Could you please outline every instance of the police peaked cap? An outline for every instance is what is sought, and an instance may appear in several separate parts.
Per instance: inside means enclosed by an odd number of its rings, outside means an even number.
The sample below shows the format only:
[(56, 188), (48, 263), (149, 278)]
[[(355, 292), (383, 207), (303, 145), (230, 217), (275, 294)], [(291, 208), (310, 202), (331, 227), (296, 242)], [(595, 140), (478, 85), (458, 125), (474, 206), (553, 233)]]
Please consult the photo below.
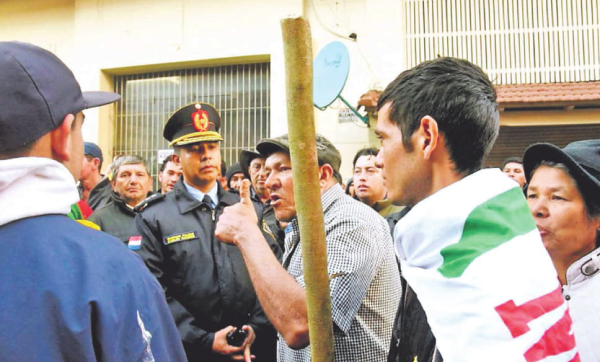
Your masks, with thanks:
[(165, 126), (163, 134), (164, 138), (170, 142), (168, 146), (178, 146), (196, 143), (222, 141), (223, 139), (219, 132), (221, 124), (221, 119), (219, 113), (212, 105), (206, 103), (196, 102), (182, 107), (173, 113), (167, 122)]

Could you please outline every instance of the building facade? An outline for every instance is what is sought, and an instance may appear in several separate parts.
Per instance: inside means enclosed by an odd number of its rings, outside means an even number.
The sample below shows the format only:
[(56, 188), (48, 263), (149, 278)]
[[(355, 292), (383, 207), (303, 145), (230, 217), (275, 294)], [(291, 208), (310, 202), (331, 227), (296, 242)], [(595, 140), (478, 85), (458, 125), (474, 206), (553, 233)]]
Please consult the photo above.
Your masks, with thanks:
[[(84, 90), (114, 90), (124, 97), (116, 106), (87, 111), (84, 133), (85, 140), (98, 142), (109, 157), (121, 153), (138, 153), (157, 165), (166, 146), (162, 136), (162, 128), (169, 114), (188, 102), (203, 101), (215, 104), (224, 118), (224, 159), (230, 164), (237, 161), (239, 150), (252, 147), (261, 137), (281, 135), (287, 131), (286, 102), (285, 77), (280, 20), (289, 16), (305, 15), (310, 20), (313, 39), (313, 56), (330, 41), (341, 41), (350, 52), (350, 74), (341, 95), (352, 104), (370, 89), (382, 89), (403, 70), (438, 56), (455, 56), (469, 59), (484, 68), (498, 87), (502, 128), (498, 143), (486, 164), (497, 167), (504, 157), (520, 154), (529, 143), (546, 140), (563, 145), (575, 139), (600, 137), (600, 96), (597, 85), (600, 80), (600, 9), (597, 0), (285, 0), (278, 1), (138, 0), (3, 0), (0, 4), (0, 40), (19, 40), (33, 43), (55, 52), (74, 72)], [(378, 145), (372, 128), (350, 116), (345, 104), (336, 100), (327, 110), (315, 110), (316, 129), (334, 142), (343, 154), (342, 175), (351, 176), (351, 158), (360, 147)]]

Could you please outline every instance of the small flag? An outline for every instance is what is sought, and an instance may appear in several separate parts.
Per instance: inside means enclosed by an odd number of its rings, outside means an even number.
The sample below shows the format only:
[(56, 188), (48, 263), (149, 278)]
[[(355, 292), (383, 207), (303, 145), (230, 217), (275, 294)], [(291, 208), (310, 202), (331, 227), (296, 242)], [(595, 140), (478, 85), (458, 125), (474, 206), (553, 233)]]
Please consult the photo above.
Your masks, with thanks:
[(139, 250), (141, 247), (142, 236), (130, 236), (128, 240), (128, 248), (131, 250)]

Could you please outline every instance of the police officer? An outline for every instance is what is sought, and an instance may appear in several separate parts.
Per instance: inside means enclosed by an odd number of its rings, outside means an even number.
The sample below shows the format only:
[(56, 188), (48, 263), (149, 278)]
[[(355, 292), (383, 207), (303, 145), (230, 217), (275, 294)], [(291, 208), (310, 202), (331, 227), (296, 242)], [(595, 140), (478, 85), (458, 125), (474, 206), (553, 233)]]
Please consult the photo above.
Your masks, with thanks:
[[(194, 103), (178, 109), (170, 118), (165, 126), (163, 135), (174, 148), (173, 161), (181, 166), (183, 175), (170, 193), (153, 198), (138, 207), (141, 212), (136, 218), (136, 226), (142, 237), (141, 245), (135, 245), (135, 241), (128, 243), (131, 249), (137, 249), (151, 271), (164, 287), (168, 303), (179, 330), (189, 361), (217, 361), (250, 358), (250, 353), (256, 355), (255, 361), (274, 361), (275, 351), (275, 333), (259, 304), (241, 254), (237, 247), (220, 243), (214, 235), (216, 221), (224, 208), (239, 202), (239, 196), (223, 190), (219, 182), (221, 158), (219, 142), (223, 140), (219, 132), (221, 120), (217, 110), (211, 105), (204, 103)], [(241, 328), (248, 334), (241, 347), (228, 345), (226, 335), (236, 327)], [(282, 252), (272, 238), (268, 242), (278, 258)]]

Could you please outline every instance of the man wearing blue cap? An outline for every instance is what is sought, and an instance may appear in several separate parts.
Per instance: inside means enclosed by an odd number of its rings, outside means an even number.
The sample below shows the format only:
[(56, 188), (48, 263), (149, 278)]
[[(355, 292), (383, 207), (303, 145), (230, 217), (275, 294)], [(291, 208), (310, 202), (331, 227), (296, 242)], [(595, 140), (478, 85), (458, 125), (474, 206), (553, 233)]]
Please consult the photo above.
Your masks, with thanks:
[(82, 160), (82, 166), (79, 178), (79, 188), (81, 193), (81, 197), (83, 200), (88, 201), (90, 195), (90, 191), (96, 187), (99, 184), (103, 177), (101, 170), (103, 162), (103, 157), (101, 149), (95, 144), (91, 142), (84, 142), (84, 156)]
[[(141, 212), (136, 217), (136, 226), (142, 238), (141, 243), (129, 241), (129, 247), (138, 251), (151, 271), (164, 287), (170, 308), (179, 330), (189, 361), (222, 361), (250, 359), (250, 353), (254, 354), (256, 362), (275, 361), (275, 332), (264, 313), (256, 296), (241, 254), (237, 247), (220, 243), (214, 235), (216, 222), (225, 207), (235, 204), (240, 200), (238, 196), (223, 189), (218, 181), (221, 169), (220, 141), (224, 140), (219, 133), (221, 120), (217, 111), (212, 105), (198, 102), (187, 105), (174, 112), (165, 125), (163, 135), (174, 148), (173, 161), (181, 167), (182, 175), (171, 192), (151, 198), (137, 207)], [(233, 344), (225, 338), (236, 327), (247, 333), (240, 344)], [(270, 236), (266, 243), (279, 257), (280, 249)], [(255, 208), (262, 231), (268, 234), (262, 222), (262, 211)]]
[(81, 225), (65, 216), (79, 197), (75, 184), (82, 168), (83, 144), (81, 129), (84, 119), (83, 110), (118, 101), (119, 94), (104, 92), (82, 92), (71, 71), (52, 53), (33, 45), (15, 42), (0, 42), (0, 206), (0, 306), (0, 361), (184, 361), (185, 357), (160, 286), (138, 258), (126, 249), (119, 240)]

